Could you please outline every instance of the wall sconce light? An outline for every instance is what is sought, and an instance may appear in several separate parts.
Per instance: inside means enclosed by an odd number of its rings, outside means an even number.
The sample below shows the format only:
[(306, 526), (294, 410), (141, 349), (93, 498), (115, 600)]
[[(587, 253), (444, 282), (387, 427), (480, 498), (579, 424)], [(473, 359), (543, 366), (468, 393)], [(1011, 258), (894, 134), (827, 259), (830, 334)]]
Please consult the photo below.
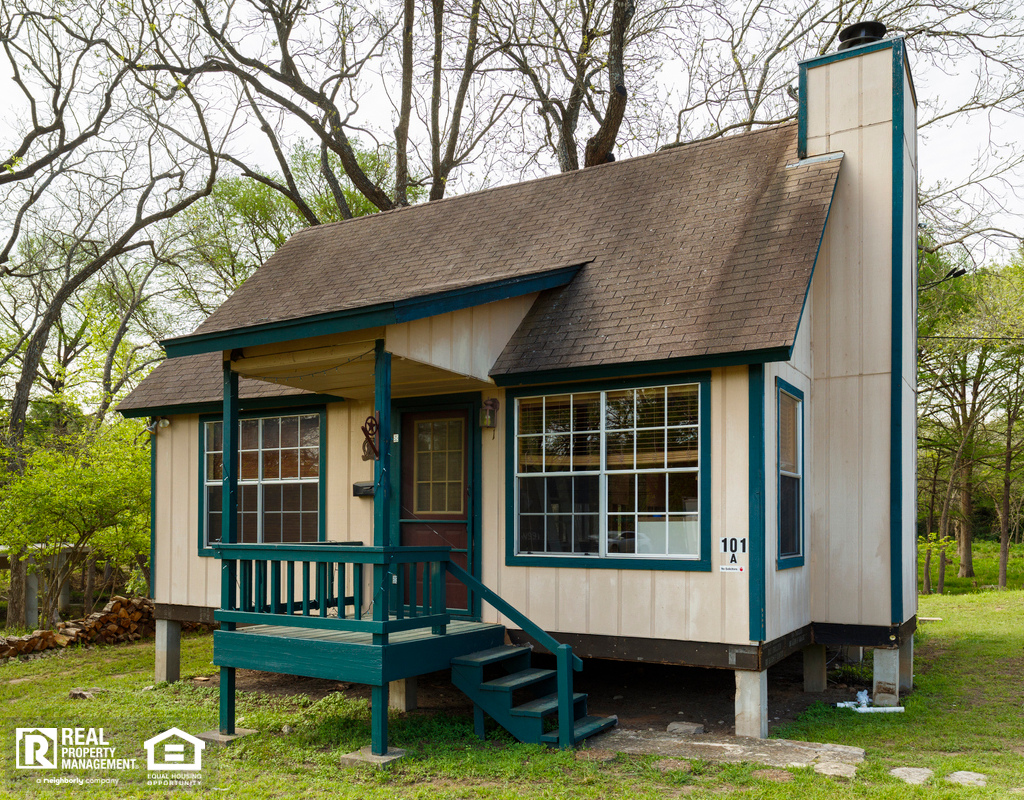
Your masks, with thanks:
[(170, 426), (171, 422), (168, 418), (164, 417), (159, 419), (158, 424), (159, 428), (166, 428)]
[(481, 428), (495, 428), (497, 424), (497, 412), (500, 406), (499, 400), (495, 398), (489, 398), (483, 402), (483, 406), (479, 412), (479, 423)]

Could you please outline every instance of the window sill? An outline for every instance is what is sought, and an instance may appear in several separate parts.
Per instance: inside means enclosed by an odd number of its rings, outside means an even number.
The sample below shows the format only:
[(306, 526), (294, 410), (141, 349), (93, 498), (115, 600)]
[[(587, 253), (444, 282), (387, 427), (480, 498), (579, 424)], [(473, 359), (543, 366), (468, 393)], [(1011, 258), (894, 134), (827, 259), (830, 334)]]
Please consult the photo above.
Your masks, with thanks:
[(789, 569), (803, 567), (805, 560), (803, 555), (797, 556), (790, 556), (782, 558), (777, 558), (776, 567), (778, 571)]
[(506, 566), (588, 569), (614, 569), (711, 572), (710, 558), (698, 559), (643, 558), (623, 558), (576, 555), (550, 555), (527, 554), (506, 556)]

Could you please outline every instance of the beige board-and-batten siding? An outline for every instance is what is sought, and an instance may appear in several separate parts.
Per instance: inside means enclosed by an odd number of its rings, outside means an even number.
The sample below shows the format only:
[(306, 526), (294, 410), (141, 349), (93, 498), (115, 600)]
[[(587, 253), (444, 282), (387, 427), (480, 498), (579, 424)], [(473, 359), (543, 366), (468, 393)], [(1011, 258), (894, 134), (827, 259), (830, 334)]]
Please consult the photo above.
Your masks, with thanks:
[[(501, 434), (483, 436), (483, 511), (482, 574), (484, 582), (545, 630), (552, 632), (744, 644), (749, 643), (749, 573), (723, 573), (718, 570), (724, 560), (717, 543), (723, 536), (748, 536), (748, 374), (746, 366), (711, 370), (710, 432), (711, 440), (711, 572), (636, 569), (596, 569), (505, 565), (505, 541), (513, 532), (506, 529), (507, 486), (504, 474), (506, 440)], [(513, 405), (499, 389), (483, 393), (500, 400), (502, 414), (514, 413)], [(510, 623), (485, 604), (483, 621)], [(685, 376), (670, 376), (665, 383), (685, 381)]]
[[(813, 402), (811, 381), (812, 359), (810, 344), (814, 301), (809, 297), (805, 306), (790, 361), (765, 364), (764, 441), (765, 478), (765, 640), (772, 641), (812, 622), (810, 600), (810, 563), (815, 554), (815, 532), (808, 527), (809, 505), (806, 499), (809, 474), (813, 471), (812, 452), (813, 431), (810, 421), (810, 408)], [(778, 495), (778, 382), (780, 378), (804, 394), (803, 408), (803, 546), (804, 564), (798, 567), (778, 568), (779, 522)]]
[[(201, 607), (220, 607), (220, 562), (211, 556), (199, 556), (199, 460), (200, 440), (199, 415), (170, 416), (171, 426), (157, 429), (156, 494), (156, 602)], [(326, 450), (322, 463), (326, 469), (326, 538), (332, 541), (361, 541), (372, 544), (373, 498), (352, 498), (352, 483), (373, 479), (373, 463), (361, 460), (362, 432), (358, 430), (373, 408), (369, 400), (326, 404)], [(295, 413), (286, 410), (265, 412), (269, 415)]]
[[(811, 549), (811, 613), (815, 622), (889, 626), (891, 620), (889, 487), (892, 305), (893, 51), (887, 48), (808, 69), (808, 157), (840, 151), (844, 154), (829, 218), (812, 282), (813, 395), (810, 410), (809, 462), (815, 466), (808, 472), (809, 527), (815, 537)], [(904, 620), (916, 612), (916, 591), (909, 581), (914, 560), (913, 501), (915, 491), (912, 425), (904, 430), (904, 566)], [(904, 407), (912, 395), (914, 348), (904, 342)], [(913, 275), (904, 281), (904, 319), (913, 319)], [(911, 219), (905, 219), (904, 237), (917, 242)], [(913, 181), (906, 183), (913, 204)]]

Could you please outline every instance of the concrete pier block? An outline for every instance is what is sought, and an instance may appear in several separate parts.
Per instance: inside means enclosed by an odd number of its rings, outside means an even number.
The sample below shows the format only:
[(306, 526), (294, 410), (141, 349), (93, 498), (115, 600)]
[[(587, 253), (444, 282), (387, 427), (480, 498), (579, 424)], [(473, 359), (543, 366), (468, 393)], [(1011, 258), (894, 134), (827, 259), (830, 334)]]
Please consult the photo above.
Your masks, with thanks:
[(817, 693), (824, 692), (827, 687), (827, 662), (825, 645), (813, 644), (803, 648), (803, 665), (804, 691)]
[(155, 662), (155, 682), (174, 682), (180, 680), (181, 646), (181, 625), (178, 621), (160, 619), (156, 621)]
[(873, 705), (878, 706), (897, 706), (899, 701), (900, 652), (897, 648), (889, 649), (875, 648), (873, 652), (874, 656), (873, 667)]
[(389, 682), (389, 707), (401, 712), (405, 712), (413, 710), (417, 708), (417, 677), (412, 677), (404, 679)]
[(759, 672), (740, 670), (735, 670), (736, 685), (735, 702), (735, 721), (736, 735), (757, 738), (767, 738), (768, 730), (767, 685), (767, 670)]

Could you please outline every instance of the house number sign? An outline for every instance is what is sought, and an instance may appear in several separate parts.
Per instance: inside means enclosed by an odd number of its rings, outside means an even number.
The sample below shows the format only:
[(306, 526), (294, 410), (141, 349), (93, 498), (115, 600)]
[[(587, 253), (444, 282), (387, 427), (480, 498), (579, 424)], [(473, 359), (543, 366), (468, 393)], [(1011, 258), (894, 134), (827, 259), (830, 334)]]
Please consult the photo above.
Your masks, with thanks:
[(724, 562), (720, 567), (720, 572), (744, 572), (747, 550), (747, 541), (746, 537), (722, 537), (720, 540), (720, 552), (725, 555)]

